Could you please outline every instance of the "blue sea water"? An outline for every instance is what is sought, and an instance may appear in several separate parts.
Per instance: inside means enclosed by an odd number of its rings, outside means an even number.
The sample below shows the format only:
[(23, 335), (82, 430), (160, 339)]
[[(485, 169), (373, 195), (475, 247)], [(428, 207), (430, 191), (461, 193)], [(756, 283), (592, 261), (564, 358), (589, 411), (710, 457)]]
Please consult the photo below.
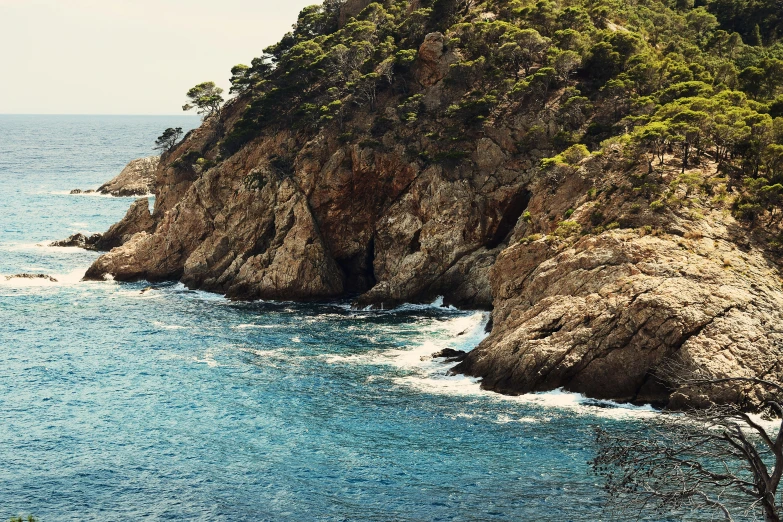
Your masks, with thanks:
[[(426, 357), (441, 348), (471, 349), (483, 338), (487, 314), (432, 306), (408, 306), (387, 312), (354, 311), (346, 304), (236, 303), (173, 283), (143, 293), (146, 283), (80, 282), (96, 253), (44, 246), (75, 232), (98, 233), (122, 217), (133, 199), (67, 194), (73, 188), (94, 188), (116, 175), (130, 159), (150, 154), (155, 137), (167, 126), (193, 127), (198, 121), (188, 117), (0, 116), (0, 519), (31, 512), (44, 522), (78, 520), (336, 521), (602, 521), (602, 490), (586, 464), (593, 456), (593, 426), (636, 429), (654, 412), (594, 403), (564, 392), (511, 398), (482, 391), (473, 379), (446, 376), (448, 366)], [(1, 277), (22, 272), (48, 273), (59, 282), (18, 280)]]

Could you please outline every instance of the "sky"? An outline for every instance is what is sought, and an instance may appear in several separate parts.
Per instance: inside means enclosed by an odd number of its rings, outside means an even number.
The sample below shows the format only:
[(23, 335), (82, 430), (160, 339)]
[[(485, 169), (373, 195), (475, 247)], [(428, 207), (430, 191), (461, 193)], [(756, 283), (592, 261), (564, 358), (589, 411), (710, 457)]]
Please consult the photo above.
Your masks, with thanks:
[(0, 114), (180, 114), (189, 88), (203, 81), (214, 81), (228, 92), (231, 66), (240, 63), (248, 63), (267, 46), (276, 42), (289, 30), (301, 8), (320, 1), (312, 0), (0, 0)]

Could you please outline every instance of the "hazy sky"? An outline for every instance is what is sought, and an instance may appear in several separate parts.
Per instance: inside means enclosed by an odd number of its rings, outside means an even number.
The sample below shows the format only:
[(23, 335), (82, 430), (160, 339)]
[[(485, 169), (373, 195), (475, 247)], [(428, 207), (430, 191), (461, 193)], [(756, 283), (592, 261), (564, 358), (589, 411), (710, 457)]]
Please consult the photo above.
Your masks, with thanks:
[(247, 63), (290, 29), (302, 7), (320, 2), (313, 0), (0, 0), (0, 113), (45, 114), (178, 114), (186, 101), (184, 93), (192, 86), (202, 81), (213, 80), (227, 90), (231, 67), (238, 63)]

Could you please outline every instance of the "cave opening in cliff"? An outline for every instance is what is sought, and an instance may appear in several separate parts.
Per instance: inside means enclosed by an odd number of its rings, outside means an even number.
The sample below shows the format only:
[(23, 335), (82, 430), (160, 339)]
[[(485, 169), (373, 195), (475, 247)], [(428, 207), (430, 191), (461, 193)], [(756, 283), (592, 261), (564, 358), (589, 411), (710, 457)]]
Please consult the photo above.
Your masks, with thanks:
[(365, 251), (350, 257), (338, 259), (336, 261), (344, 276), (344, 287), (346, 292), (352, 294), (361, 294), (372, 288), (377, 282), (374, 271), (374, 261), (375, 255), (374, 236), (368, 242)]
[(493, 249), (506, 242), (508, 238), (515, 228), (518, 221), (528, 206), (531, 198), (531, 193), (527, 190), (524, 190), (514, 195), (509, 201), (505, 209), (494, 233), (485, 245), (489, 249)]

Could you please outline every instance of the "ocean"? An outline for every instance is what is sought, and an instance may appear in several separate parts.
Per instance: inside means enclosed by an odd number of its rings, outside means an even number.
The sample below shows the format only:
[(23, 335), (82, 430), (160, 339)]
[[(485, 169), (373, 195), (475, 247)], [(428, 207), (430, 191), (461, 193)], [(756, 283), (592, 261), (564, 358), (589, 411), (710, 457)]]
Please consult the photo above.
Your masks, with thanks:
[[(94, 188), (118, 174), (129, 160), (151, 154), (155, 138), (168, 126), (194, 127), (199, 120), (186, 116), (0, 116), (0, 520), (31, 512), (43, 522), (87, 520), (310, 521), (603, 521), (604, 494), (588, 463), (594, 455), (594, 426), (637, 431), (655, 413), (649, 408), (618, 406), (559, 391), (510, 398), (481, 390), (477, 380), (448, 375), (449, 365), (427, 357), (442, 348), (473, 349), (485, 335), (487, 313), (440, 307), (407, 305), (391, 311), (352, 310), (349, 303), (234, 302), (172, 282), (142, 293), (148, 283), (82, 282), (81, 277), (98, 254), (78, 249), (45, 246), (76, 232), (99, 233), (121, 218), (134, 199), (69, 194), (69, 190)], [(59, 281), (5, 279), (16, 273), (46, 273)]]

